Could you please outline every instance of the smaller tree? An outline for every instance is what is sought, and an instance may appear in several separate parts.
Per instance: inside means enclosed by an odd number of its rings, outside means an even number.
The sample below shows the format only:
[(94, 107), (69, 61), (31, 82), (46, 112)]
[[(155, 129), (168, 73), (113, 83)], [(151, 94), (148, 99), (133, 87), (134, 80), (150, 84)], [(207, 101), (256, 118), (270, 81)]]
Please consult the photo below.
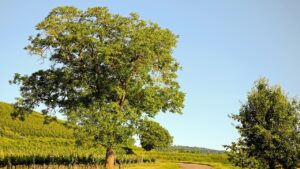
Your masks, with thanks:
[(269, 87), (267, 79), (263, 78), (257, 81), (253, 89), (248, 93), (248, 101), (240, 108), (240, 113), (236, 115), (232, 115), (233, 119), (240, 123), (236, 128), (242, 136), (238, 142), (226, 147), (228, 148), (230, 156), (229, 160), (236, 165), (249, 168), (246, 164), (252, 164), (250, 163), (241, 163), (243, 157), (255, 158), (260, 166), (268, 166), (266, 168), (273, 169), (277, 166), (281, 166), (285, 169), (292, 169), (296, 168), (298, 162), (300, 137), (299, 130), (299, 112), (300, 108), (299, 103), (296, 99), (290, 99), (281, 88), (280, 86)]
[(139, 135), (142, 148), (143, 148), (148, 151), (149, 151), (156, 148), (167, 147), (171, 145), (173, 141), (173, 137), (169, 134), (169, 132), (158, 123), (154, 121), (146, 120), (144, 120), (141, 125), (139, 129)]
[(239, 139), (238, 142), (233, 142), (231, 143), (233, 144), (224, 146), (228, 150), (226, 153), (230, 162), (235, 166), (237, 166), (241, 168), (257, 169), (258, 168), (266, 168), (266, 166), (258, 161), (255, 157), (250, 157), (247, 153), (246, 146), (245, 148), (245, 143), (243, 140)]

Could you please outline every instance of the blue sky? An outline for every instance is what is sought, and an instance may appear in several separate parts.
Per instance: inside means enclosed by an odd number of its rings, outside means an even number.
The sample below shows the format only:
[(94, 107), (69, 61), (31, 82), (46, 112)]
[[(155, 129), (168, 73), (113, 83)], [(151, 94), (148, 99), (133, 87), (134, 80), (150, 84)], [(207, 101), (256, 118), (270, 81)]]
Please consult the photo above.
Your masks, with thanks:
[(238, 135), (232, 124), (232, 120), (228, 118), (228, 114), (238, 113), (241, 103), (245, 101), (247, 93), (257, 78), (264, 76), (268, 78), (271, 84), (279, 84), (292, 96), (300, 96), (300, 21), (300, 1), (294, 0), (246, 0), (242, 1), (236, 0), (192, 0), (179, 1), (171, 0), (124, 0), (120, 1), (114, 0), (88, 0), (75, 0), (71, 1), (63, 0), (42, 1), (38, 0), (19, 1), (15, 0), (0, 0), (0, 40), (1, 56), (0, 75), (0, 100), (11, 103), (19, 94), (17, 86), (10, 86), (8, 82), (16, 71), (25, 75), (48, 66), (44, 64), (35, 56), (31, 56), (23, 49), (28, 43), (28, 36), (35, 33), (35, 25), (45, 17), (53, 7), (64, 5), (72, 5), (82, 9), (94, 6), (107, 6), (112, 13), (118, 13), (122, 15), (127, 15), (131, 12), (137, 12), (143, 19), (155, 22), (162, 26), (170, 29), (180, 36), (178, 46), (174, 51), (174, 55), (184, 68), (179, 74), (179, 81), (186, 96), (184, 115), (168, 114), (161, 114), (156, 119), (171, 132), (174, 137), (174, 144), (181, 145), (197, 146), (218, 149), (223, 149), (222, 145), (228, 144), (236, 139)]

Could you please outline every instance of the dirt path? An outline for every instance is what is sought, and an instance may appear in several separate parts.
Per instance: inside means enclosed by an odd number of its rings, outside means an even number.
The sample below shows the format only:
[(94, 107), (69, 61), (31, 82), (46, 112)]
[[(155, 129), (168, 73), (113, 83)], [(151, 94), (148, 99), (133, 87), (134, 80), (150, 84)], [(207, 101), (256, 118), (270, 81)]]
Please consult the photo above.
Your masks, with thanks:
[(182, 168), (183, 169), (214, 169), (212, 167), (205, 165), (190, 164), (186, 163), (179, 163)]

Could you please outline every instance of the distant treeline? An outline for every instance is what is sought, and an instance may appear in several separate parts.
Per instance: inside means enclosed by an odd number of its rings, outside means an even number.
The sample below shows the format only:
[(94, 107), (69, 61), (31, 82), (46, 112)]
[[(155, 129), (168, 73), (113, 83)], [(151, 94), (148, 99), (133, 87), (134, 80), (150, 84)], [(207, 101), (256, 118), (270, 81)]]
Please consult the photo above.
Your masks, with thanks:
[(193, 147), (177, 145), (175, 146), (173, 146), (166, 148), (159, 149), (159, 150), (164, 151), (176, 151), (180, 152), (195, 153), (213, 154), (220, 154), (225, 152), (223, 151), (210, 149), (198, 147)]

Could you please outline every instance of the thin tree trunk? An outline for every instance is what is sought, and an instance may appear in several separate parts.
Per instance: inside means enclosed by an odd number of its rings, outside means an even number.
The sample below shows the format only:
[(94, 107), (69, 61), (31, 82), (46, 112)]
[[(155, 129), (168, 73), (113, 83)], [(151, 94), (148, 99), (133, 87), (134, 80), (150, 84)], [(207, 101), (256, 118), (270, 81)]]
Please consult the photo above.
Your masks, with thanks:
[(114, 169), (115, 161), (115, 153), (112, 149), (108, 148), (106, 152), (105, 167), (107, 169)]
[(275, 162), (271, 160), (271, 161), (268, 162), (269, 168), (270, 169), (275, 169)]

